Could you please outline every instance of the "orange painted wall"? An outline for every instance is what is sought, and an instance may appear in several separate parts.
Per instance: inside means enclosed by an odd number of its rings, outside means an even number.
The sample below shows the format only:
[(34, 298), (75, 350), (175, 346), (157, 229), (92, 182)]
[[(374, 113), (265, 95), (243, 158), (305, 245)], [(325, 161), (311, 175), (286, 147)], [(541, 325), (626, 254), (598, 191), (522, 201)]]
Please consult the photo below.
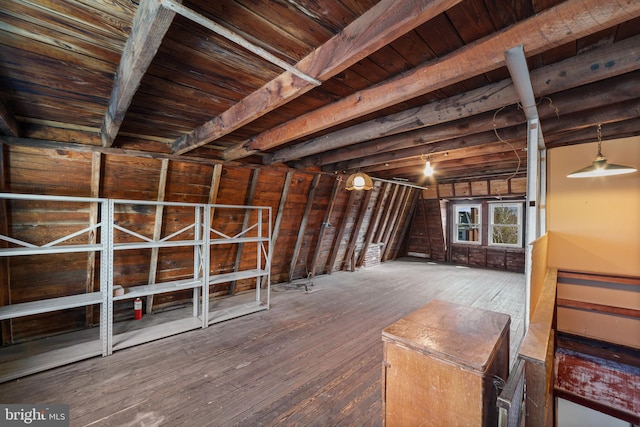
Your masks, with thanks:
[[(547, 210), (547, 227), (552, 235), (549, 265), (572, 270), (640, 276), (640, 172), (619, 176), (577, 179), (566, 178), (567, 174), (592, 162), (597, 152), (597, 145), (590, 143), (553, 149), (549, 151), (550, 173)], [(603, 154), (613, 163), (633, 166), (640, 170), (640, 137), (618, 140), (604, 141), (602, 147)]]
[[(640, 276), (640, 173), (608, 177), (577, 179), (568, 179), (567, 174), (592, 162), (597, 152), (597, 143), (590, 143), (549, 150), (549, 182), (547, 204), (547, 227), (549, 234), (549, 266), (566, 270), (634, 276)], [(558, 309), (558, 329), (586, 336), (640, 348), (640, 321), (636, 319), (601, 315), (573, 310)], [(618, 287), (558, 286), (558, 297), (640, 310), (640, 290), (635, 287)], [(609, 162), (633, 166), (640, 170), (640, 137), (603, 141), (602, 150)]]

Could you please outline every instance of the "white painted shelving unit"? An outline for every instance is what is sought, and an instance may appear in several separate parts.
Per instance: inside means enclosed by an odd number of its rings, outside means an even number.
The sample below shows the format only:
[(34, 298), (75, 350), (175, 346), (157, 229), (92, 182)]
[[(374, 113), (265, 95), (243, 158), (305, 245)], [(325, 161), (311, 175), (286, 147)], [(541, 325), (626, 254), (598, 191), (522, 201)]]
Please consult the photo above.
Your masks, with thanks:
[[(0, 234), (0, 239), (9, 243), (0, 248), (0, 257), (77, 252), (100, 253), (100, 291), (0, 306), (0, 321), (77, 307), (86, 307), (99, 304), (101, 308), (100, 338), (76, 343), (68, 339), (66, 345), (56, 345), (52, 350), (27, 357), (18, 352), (12, 357), (0, 359), (0, 382), (6, 381), (94, 356), (108, 356), (114, 351), (195, 329), (270, 308), (271, 208), (256, 206), (216, 205), (110, 199), (63, 197), (0, 193), (0, 199), (7, 199), (77, 203), (87, 209), (92, 204), (99, 206), (100, 220), (64, 237), (40, 246)], [(114, 262), (119, 255), (131, 250), (148, 250), (191, 246), (193, 250), (193, 268), (191, 277), (165, 282), (126, 286), (123, 295), (114, 295)], [(131, 306), (136, 298), (169, 293), (186, 289), (193, 290), (191, 315), (151, 325), (136, 321), (114, 322), (114, 302), (131, 299)], [(190, 221), (179, 230), (166, 236), (145, 236), (138, 233), (126, 213), (147, 212), (154, 208), (163, 210), (170, 208), (183, 210), (181, 217), (185, 218), (184, 211), (191, 210)], [(255, 268), (210, 276), (211, 265), (210, 258), (211, 248), (216, 245), (241, 245), (255, 243), (257, 260)], [(217, 284), (255, 278), (255, 301), (230, 306), (226, 303), (224, 309), (211, 309), (209, 298), (209, 286)], [(246, 213), (255, 211), (255, 221), (233, 236), (228, 236), (210, 226), (214, 211), (222, 212), (226, 209), (242, 210)], [(82, 245), (63, 244), (68, 240), (100, 230), (99, 243)], [(154, 224), (159, 231), (165, 228), (159, 224)], [(156, 220), (162, 221), (162, 215), (155, 215)], [(12, 346), (0, 349), (4, 351)]]
[[(108, 227), (104, 225), (108, 215), (108, 205), (105, 199), (0, 193), (0, 202), (15, 201), (25, 201), (72, 204), (79, 211), (85, 209), (87, 213), (87, 223), (85, 227), (50, 242), (39, 245), (17, 239), (8, 235), (0, 234), (0, 240), (8, 243), (5, 248), (0, 248), (0, 257), (27, 256), (35, 256), (59, 253), (100, 253), (100, 265), (109, 264), (107, 251)], [(23, 354), (19, 353), (0, 364), (0, 383), (65, 364), (107, 353), (107, 340), (108, 332), (105, 324), (101, 321), (99, 338), (86, 342), (54, 348), (48, 351)], [(108, 307), (108, 297), (106, 292), (102, 290), (97, 292), (92, 292), (0, 306), (0, 320), (7, 320), (61, 310), (97, 305), (101, 305), (101, 316), (106, 319)], [(89, 241), (89, 233), (100, 233), (99, 243), (78, 245), (64, 244), (69, 240), (83, 236)], [(89, 213), (93, 204), (98, 207), (101, 219), (92, 225)], [(101, 283), (107, 283), (106, 269), (101, 269)]]
[[(204, 294), (203, 289), (208, 277), (208, 269), (202, 267), (208, 265), (208, 256), (202, 231), (209, 219), (203, 216), (206, 205), (197, 204), (109, 199), (110, 212), (109, 243), (110, 260), (108, 278), (109, 307), (108, 314), (108, 336), (107, 354), (111, 354), (114, 350), (118, 350), (195, 329), (208, 326), (202, 314), (201, 302)], [(123, 295), (114, 296), (114, 266), (117, 254), (132, 250), (148, 250), (181, 247), (193, 248), (193, 270), (190, 278), (166, 282), (154, 283), (126, 287)], [(192, 301), (193, 309), (191, 316), (130, 330), (120, 333), (114, 333), (113, 316), (113, 301), (130, 300), (132, 308), (135, 298), (156, 295), (183, 290), (184, 289), (193, 289)], [(144, 236), (133, 230), (135, 223), (131, 223), (129, 216), (151, 209), (165, 213), (168, 207), (184, 211), (181, 216), (185, 217), (186, 212), (190, 213), (189, 221), (179, 224), (184, 227), (167, 236)], [(162, 224), (154, 224), (153, 229), (163, 230)], [(157, 216), (153, 214), (157, 221), (162, 221), (163, 215)]]
[[(212, 324), (249, 314), (268, 309), (270, 304), (270, 292), (271, 230), (271, 207), (222, 205), (212, 205), (209, 209), (215, 209), (216, 213), (228, 209), (236, 209), (240, 208), (246, 210), (245, 215), (251, 211), (255, 211), (255, 222), (249, 223), (238, 233), (232, 236), (210, 227), (206, 228), (206, 243), (209, 247), (217, 245), (243, 245), (249, 243), (256, 243), (256, 262), (255, 269), (239, 270), (229, 273), (212, 275), (207, 282), (206, 293), (209, 294), (209, 286), (221, 283), (233, 282), (239, 280), (256, 279), (255, 294), (255, 301), (239, 304), (221, 309), (210, 307), (206, 311), (207, 320), (208, 324)], [(206, 216), (211, 216), (208, 209)], [(263, 298), (263, 287), (265, 294)]]

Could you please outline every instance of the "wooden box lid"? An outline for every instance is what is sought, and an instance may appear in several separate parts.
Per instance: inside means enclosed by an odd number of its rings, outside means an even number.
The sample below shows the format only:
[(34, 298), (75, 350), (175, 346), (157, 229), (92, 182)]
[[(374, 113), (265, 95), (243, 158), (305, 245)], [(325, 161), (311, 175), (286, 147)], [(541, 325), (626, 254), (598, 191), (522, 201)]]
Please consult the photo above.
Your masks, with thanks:
[(492, 360), (497, 350), (499, 341), (509, 336), (510, 315), (438, 300), (433, 300), (426, 305), (394, 323), (383, 330), (382, 336), (384, 341), (393, 342), (441, 359), (479, 371), (484, 372)]

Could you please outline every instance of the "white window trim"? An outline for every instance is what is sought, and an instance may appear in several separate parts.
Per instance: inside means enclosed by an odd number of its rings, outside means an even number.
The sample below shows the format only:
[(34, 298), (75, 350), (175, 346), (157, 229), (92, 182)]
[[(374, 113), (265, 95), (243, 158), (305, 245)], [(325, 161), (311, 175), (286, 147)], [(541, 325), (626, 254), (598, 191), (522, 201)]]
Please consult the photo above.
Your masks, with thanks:
[[(514, 202), (492, 202), (488, 205), (489, 210), (488, 214), (489, 218), (488, 223), (488, 227), (487, 242), (488, 246), (501, 247), (522, 248), (523, 234), (523, 207), (522, 203)], [(518, 221), (517, 225), (518, 231), (517, 240), (517, 244), (496, 243), (492, 242), (493, 232), (493, 225), (494, 227), (493, 218), (494, 218), (493, 211), (495, 206), (502, 207), (516, 207), (518, 211)]]
[[(454, 222), (453, 243), (457, 244), (476, 245), (481, 245), (482, 243), (483, 232), (482, 221), (482, 203), (476, 204), (459, 204), (454, 206)], [(458, 216), (458, 208), (473, 208), (475, 207), (478, 211), (478, 241), (474, 241), (458, 240)]]

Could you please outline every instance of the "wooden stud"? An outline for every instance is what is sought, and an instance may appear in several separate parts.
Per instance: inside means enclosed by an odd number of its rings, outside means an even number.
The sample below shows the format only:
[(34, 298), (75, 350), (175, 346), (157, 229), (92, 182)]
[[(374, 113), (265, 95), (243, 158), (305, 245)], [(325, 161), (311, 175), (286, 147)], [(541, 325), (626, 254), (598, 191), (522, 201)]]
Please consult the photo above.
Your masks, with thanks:
[(432, 251), (430, 235), (428, 218), (427, 217), (427, 212), (425, 206), (425, 201), (423, 197), (422, 192), (420, 192), (419, 199), (420, 206), (423, 218), (424, 224), (427, 243), (427, 247), (428, 253), (429, 258), (432, 258)]
[[(252, 173), (251, 184), (246, 198), (245, 205), (251, 206), (253, 204), (260, 174), (260, 169), (255, 169)], [(236, 259), (234, 265), (234, 271), (239, 271), (243, 253), (244, 243), (240, 242), (237, 246), (236, 253)], [(242, 230), (246, 230), (249, 225), (252, 213), (250, 209), (246, 210), (243, 222)], [(234, 295), (236, 282), (235, 280), (230, 283), (229, 291), (229, 295)]]
[[(165, 199), (165, 194), (167, 179), (169, 162), (167, 159), (163, 159), (161, 164), (160, 175), (158, 184), (157, 201), (162, 203)], [(157, 268), (158, 264), (159, 248), (153, 247), (151, 250), (151, 256), (148, 279), (148, 284), (153, 286), (156, 282)], [(156, 208), (153, 235), (153, 240), (157, 242), (161, 237), (164, 207), (163, 205), (157, 205)], [(149, 295), (146, 299), (146, 313), (151, 315), (153, 307), (154, 295)]]
[[(336, 237), (331, 254), (328, 265), (328, 274), (331, 274), (333, 271), (339, 250), (341, 246), (341, 243), (345, 233), (346, 227), (349, 221), (350, 215), (351, 210), (358, 190), (353, 190), (349, 192), (349, 196), (342, 219), (339, 230)], [(342, 264), (340, 262), (340, 267)]]
[[(102, 167), (102, 157), (100, 152), (93, 152), (92, 157), (90, 187), (90, 198), (100, 198), (100, 183)], [(85, 290), (88, 294), (95, 291), (95, 266), (96, 254), (94, 250), (87, 253), (87, 273)], [(89, 225), (93, 226), (98, 223), (99, 211), (99, 203), (90, 203), (89, 212)], [(90, 306), (86, 306), (86, 327), (93, 326), (93, 308)], [(92, 245), (97, 242), (97, 235), (95, 230), (89, 233), (87, 244)], [(106, 219), (102, 217), (102, 227), (106, 227)], [(106, 286), (106, 284), (101, 283), (100, 286)], [(105, 262), (102, 258), (100, 262)]]
[(368, 209), (369, 204), (372, 194), (373, 190), (369, 191), (366, 191), (364, 196), (361, 201), (360, 213), (359, 213), (357, 221), (354, 226), (352, 232), (347, 249), (345, 257), (345, 262), (351, 262), (351, 271), (355, 271), (356, 267), (355, 262), (355, 249), (358, 239), (360, 235), (360, 230)]
[(368, 248), (372, 241), (376, 233), (383, 210), (384, 201), (387, 197), (391, 184), (387, 182), (384, 182), (379, 190), (377, 199), (373, 211), (373, 216), (369, 223), (368, 230), (367, 228), (365, 239), (360, 256), (357, 262), (358, 267), (362, 266), (364, 262)]
[(276, 244), (282, 219), (284, 214), (286, 202), (290, 189), (293, 176), (294, 172), (292, 171), (287, 172), (276, 217), (275, 223), (273, 227), (269, 251), (270, 258), (268, 260), (268, 265), (271, 265), (271, 260), (275, 251)]
[[(407, 202), (411, 202), (404, 205), (409, 207), (403, 213), (400, 217), (401, 221), (398, 225), (398, 229), (400, 229), (400, 224), (402, 224), (402, 230), (399, 234), (400, 237), (397, 239), (397, 243), (395, 247), (392, 259), (396, 259), (399, 255), (400, 250), (402, 247), (402, 243), (406, 235), (412, 221), (412, 217), (415, 211), (415, 206), (419, 198), (416, 192), (421, 194), (421, 191), (413, 191), (416, 189), (409, 189), (409, 194), (407, 198)], [(393, 241), (396, 239), (395, 234), (391, 241)], [(404, 218), (404, 221), (401, 220)]]
[(319, 233), (315, 250), (313, 254), (311, 265), (311, 278), (315, 277), (319, 256), (321, 251), (322, 245), (326, 231), (334, 208), (341, 185), (342, 181), (342, 177), (337, 177), (334, 182), (334, 184), (331, 195), (329, 199), (329, 204)]
[(391, 198), (388, 202), (384, 210), (385, 211), (384, 218), (378, 229), (376, 233), (375, 241), (379, 243), (384, 243), (384, 236), (389, 225), (389, 221), (394, 207), (400, 186), (398, 185), (393, 185), (392, 189), (393, 187)]
[(384, 262), (391, 248), (393, 242), (392, 238), (398, 226), (398, 219), (404, 208), (408, 194), (410, 193), (411, 188), (404, 186), (402, 186), (400, 193), (391, 211), (391, 215), (389, 219), (388, 228), (387, 226), (382, 240), (385, 246), (381, 254), (381, 261)]
[(307, 201), (301, 224), (299, 229), (290, 266), (288, 277), (289, 282), (293, 280), (293, 276), (295, 272), (295, 268), (299, 257), (301, 248), (304, 241), (304, 237), (307, 225), (308, 219), (312, 209), (316, 191), (320, 180), (321, 174), (316, 174), (313, 179), (311, 185), (307, 199)]

